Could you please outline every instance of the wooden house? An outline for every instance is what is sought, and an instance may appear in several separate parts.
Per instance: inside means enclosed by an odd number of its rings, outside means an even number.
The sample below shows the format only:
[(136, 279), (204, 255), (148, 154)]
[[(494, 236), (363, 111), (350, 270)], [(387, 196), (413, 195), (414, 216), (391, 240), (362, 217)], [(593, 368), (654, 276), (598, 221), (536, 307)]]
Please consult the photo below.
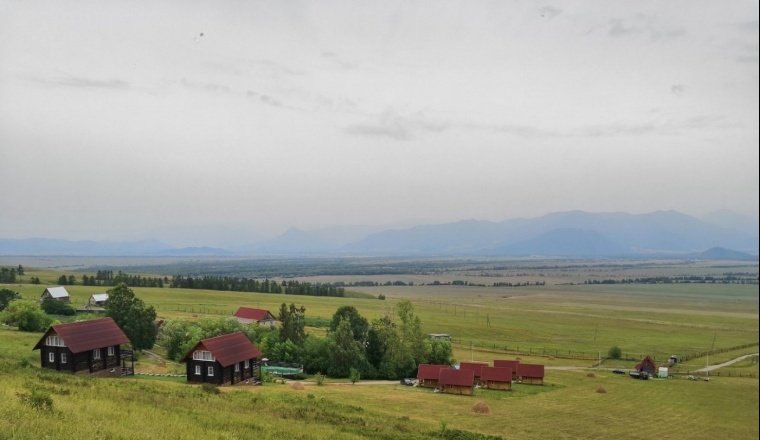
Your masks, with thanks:
[(100, 307), (104, 307), (105, 303), (108, 299), (110, 294), (106, 293), (99, 293), (97, 294), (92, 294), (88, 302), (88, 305), (93, 306)]
[(513, 376), (513, 381), (517, 381), (517, 365), (521, 362), (518, 360), (493, 360), (493, 367), (506, 368), (511, 368)]
[(545, 369), (543, 364), (525, 364), (521, 363), (517, 365), (517, 375), (519, 383), (528, 384), (543, 385)]
[(202, 340), (197, 343), (184, 357), (180, 362), (186, 362), (187, 381), (191, 383), (209, 383), (219, 385), (227, 384), (232, 385), (240, 383), (249, 383), (260, 379), (260, 362), (261, 352), (241, 331)]
[(483, 367), (487, 366), (489, 365), (485, 363), (473, 362), (462, 362), (458, 365), (460, 370), (470, 370), (474, 372), (474, 379), (476, 383), (480, 383), (481, 371)]
[(633, 368), (638, 372), (645, 372), (652, 376), (656, 376), (658, 372), (658, 368), (652, 358), (648, 354), (642, 361)]
[(99, 319), (67, 323), (51, 326), (35, 346), (34, 350), (41, 349), (41, 367), (75, 373), (86, 373), (102, 375), (114, 375), (131, 374), (125, 363), (127, 358), (122, 359), (123, 355), (131, 354), (131, 351), (121, 349), (121, 344), (131, 343), (129, 339), (111, 318)]
[(417, 377), (418, 381), (418, 386), (429, 388), (437, 388), (441, 369), (451, 369), (450, 365), (434, 364), (420, 364), (418, 367)]
[(70, 302), (70, 294), (65, 288), (61, 286), (55, 287), (47, 287), (40, 297), (40, 302), (48, 299), (53, 299), (68, 303)]
[(494, 390), (512, 390), (513, 374), (512, 367), (496, 367), (484, 366), (481, 371), (480, 383), (483, 388)]
[(262, 326), (266, 326), (273, 327), (277, 321), (273, 314), (267, 310), (254, 308), (240, 307), (233, 316), (242, 324), (250, 324), (255, 323)]
[(466, 395), (470, 395), (474, 394), (475, 383), (474, 372), (473, 370), (451, 369), (440, 369), (439, 384), (438, 389), (443, 393)]

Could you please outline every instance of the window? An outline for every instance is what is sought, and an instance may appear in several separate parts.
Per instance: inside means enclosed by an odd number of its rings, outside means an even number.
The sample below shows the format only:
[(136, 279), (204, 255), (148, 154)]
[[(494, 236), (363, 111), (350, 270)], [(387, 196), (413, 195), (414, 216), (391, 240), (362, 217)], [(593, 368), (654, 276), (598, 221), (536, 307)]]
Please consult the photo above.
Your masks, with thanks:
[(46, 345), (49, 346), (59, 346), (64, 347), (65, 345), (62, 339), (57, 335), (51, 335), (46, 338)]
[(195, 375), (201, 375), (201, 366), (199, 365), (195, 365)]
[(244, 366), (246, 369), (249, 368), (249, 360), (245, 360), (244, 365)]
[(239, 372), (240, 370), (240, 365), (239, 363), (235, 363), (235, 372)]
[(113, 356), (115, 353), (114, 347), (113, 346), (109, 346), (108, 349), (108, 356)]
[(213, 366), (209, 366), (207, 370), (207, 376), (214, 376), (214, 368)]
[(213, 356), (209, 351), (203, 350), (198, 350), (193, 353), (193, 359), (196, 360), (213, 361), (215, 360)]
[(61, 363), (66, 363), (67, 361), (67, 357), (66, 353), (61, 353)]
[(101, 359), (101, 350), (98, 348), (93, 350), (93, 359)]
[(55, 363), (55, 353), (51, 352), (49, 354), (49, 362), (53, 363), (54, 361)]

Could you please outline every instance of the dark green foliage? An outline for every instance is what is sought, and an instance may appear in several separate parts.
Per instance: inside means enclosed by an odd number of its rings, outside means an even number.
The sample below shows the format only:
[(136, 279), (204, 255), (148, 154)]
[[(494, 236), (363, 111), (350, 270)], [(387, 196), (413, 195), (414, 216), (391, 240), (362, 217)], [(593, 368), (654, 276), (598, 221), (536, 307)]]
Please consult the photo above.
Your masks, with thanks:
[(0, 321), (8, 325), (17, 326), (19, 330), (30, 332), (43, 332), (47, 330), (53, 322), (52, 318), (43, 312), (39, 305), (36, 301), (28, 300), (19, 299), (11, 301), (4, 311), (0, 315)]
[(175, 361), (180, 361), (185, 354), (200, 340), (240, 331), (244, 333), (251, 342), (257, 343), (257, 331), (255, 327), (242, 324), (236, 320), (220, 318), (206, 318), (198, 320), (175, 319), (164, 322), (157, 337), (161, 345), (167, 351), (167, 357)]
[(60, 275), (57, 281), (59, 285), (68, 285), (68, 277), (65, 275)]
[(41, 411), (51, 411), (53, 406), (53, 401), (49, 393), (39, 390), (33, 390), (28, 393), (21, 393), (17, 392), (16, 395), (20, 400), (22, 404)]
[(45, 299), (41, 304), (41, 309), (49, 315), (54, 315), (73, 316), (76, 312), (74, 308), (70, 305), (62, 301), (54, 299)]
[(12, 283), (16, 283), (16, 278), (17, 272), (15, 268), (8, 268), (2, 267), (4, 268), (0, 268), (0, 283), (6, 283), (10, 284)]
[(366, 319), (362, 317), (354, 306), (341, 306), (334, 314), (330, 326), (330, 333), (335, 331), (343, 319), (348, 320), (354, 339), (362, 343), (366, 341), (369, 328), (369, 325)]
[(430, 353), (427, 360), (427, 364), (450, 365), (454, 363), (452, 346), (450, 341), (443, 339), (430, 340)]
[(20, 293), (9, 289), (4, 288), (0, 290), (0, 311), (2, 311), (9, 305), (11, 301), (22, 298), (21, 297)]
[(620, 359), (622, 355), (622, 351), (620, 347), (616, 346), (614, 346), (609, 349), (608, 353), (608, 357), (614, 359)]
[(210, 394), (220, 394), (220, 392), (219, 388), (209, 383), (203, 383), (202, 388), (203, 392)]
[(146, 306), (142, 300), (136, 297), (133, 291), (126, 284), (122, 283), (107, 291), (109, 298), (105, 304), (106, 315), (112, 318), (130, 340), (133, 348), (137, 350), (149, 349), (153, 347), (157, 336), (155, 323), (156, 313), (153, 306)]
[(446, 429), (444, 424), (442, 429), (433, 433), (431, 433), (433, 437), (448, 440), (503, 440), (503, 437), (499, 436), (495, 436), (477, 433), (476, 432), (466, 431), (455, 429)]
[(292, 303), (288, 306), (282, 302), (277, 318), (281, 324), (279, 330), (281, 343), (289, 340), (298, 346), (301, 346), (306, 338), (305, 329), (306, 320), (305, 319), (305, 306), (298, 308)]

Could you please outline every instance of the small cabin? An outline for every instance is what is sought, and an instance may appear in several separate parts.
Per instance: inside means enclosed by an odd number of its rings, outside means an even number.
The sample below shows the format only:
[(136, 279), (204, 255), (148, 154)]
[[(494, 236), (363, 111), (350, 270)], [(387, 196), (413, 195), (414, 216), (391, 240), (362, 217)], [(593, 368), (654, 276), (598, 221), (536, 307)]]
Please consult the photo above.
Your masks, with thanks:
[(70, 302), (70, 295), (68, 291), (64, 287), (60, 286), (54, 287), (47, 287), (40, 297), (40, 301), (44, 301), (50, 299), (52, 299), (68, 303)]
[(443, 393), (465, 395), (474, 395), (475, 382), (474, 371), (470, 370), (452, 369), (441, 369), (439, 377), (439, 384), (438, 389)]
[(512, 367), (496, 367), (484, 366), (481, 371), (480, 383), (483, 388), (494, 390), (512, 390), (513, 374)]
[(473, 362), (462, 362), (458, 365), (460, 370), (470, 370), (474, 372), (474, 379), (476, 383), (480, 382), (482, 368), (489, 365), (485, 363)]
[(513, 381), (517, 381), (517, 366), (520, 362), (520, 360), (493, 360), (493, 367), (506, 368), (511, 368), (513, 376)]
[(217, 385), (232, 385), (259, 381), (261, 376), (259, 360), (261, 356), (260, 351), (241, 331), (202, 340), (197, 343), (184, 357), (181, 361), (186, 363), (187, 383), (209, 383)]
[(427, 336), (431, 339), (436, 340), (440, 339), (445, 340), (451, 341), (451, 337), (450, 334), (438, 333), (432, 333)]
[(87, 305), (99, 307), (104, 307), (105, 303), (108, 299), (110, 294), (106, 293), (98, 293), (100, 294), (95, 294), (91, 295), (89, 300)]
[(131, 357), (131, 351), (121, 349), (121, 345), (130, 343), (129, 339), (111, 318), (101, 318), (101, 319), (73, 322), (51, 326), (32, 350), (40, 349), (41, 353), (41, 367), (45, 368), (74, 373), (82, 373), (102, 375), (106, 376), (113, 375), (117, 376), (133, 373), (133, 362), (131, 368), (125, 364)]
[(520, 363), (517, 367), (517, 376), (520, 383), (526, 384), (543, 385), (545, 370), (544, 365), (538, 364), (526, 364)]
[(644, 372), (650, 374), (648, 375), (653, 377), (657, 375), (658, 370), (656, 365), (652, 358), (648, 354), (642, 361), (633, 368), (639, 373)]
[(273, 327), (277, 321), (273, 314), (267, 310), (254, 308), (243, 307), (239, 307), (239, 309), (232, 315), (242, 324), (248, 325), (254, 323), (263, 326)]
[(439, 380), (440, 372), (443, 369), (451, 369), (450, 365), (436, 364), (420, 364), (418, 367), (417, 377), (418, 381), (418, 386), (429, 388), (437, 388)]

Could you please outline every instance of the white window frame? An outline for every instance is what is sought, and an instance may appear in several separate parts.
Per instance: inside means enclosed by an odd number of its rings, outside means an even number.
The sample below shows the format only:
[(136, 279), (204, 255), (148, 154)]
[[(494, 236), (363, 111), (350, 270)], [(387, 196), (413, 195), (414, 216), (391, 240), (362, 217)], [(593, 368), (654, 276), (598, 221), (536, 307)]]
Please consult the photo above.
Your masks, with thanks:
[(212, 366), (208, 366), (207, 369), (207, 376), (212, 377), (210, 376), (214, 376), (214, 367)]
[(49, 346), (54, 346), (65, 347), (65, 344), (60, 336), (56, 335), (51, 335), (46, 338), (46, 345)]
[(67, 363), (67, 355), (66, 353), (62, 353), (60, 354), (61, 362), (62, 364)]
[(211, 352), (206, 350), (198, 350), (194, 352), (193, 353), (193, 360), (210, 361), (215, 361), (215, 359)]
[(240, 363), (238, 362), (239, 363), (235, 363), (235, 370), (233, 371), (238, 372), (240, 371)]
[(99, 348), (95, 348), (97, 349), (93, 349), (93, 358), (94, 360), (98, 360), (101, 359), (101, 349)]
[(249, 368), (249, 360), (245, 360), (244, 363), (244, 368), (247, 368), (245, 369)]
[(201, 365), (195, 365), (195, 375), (200, 375), (202, 374)]
[(53, 352), (49, 352), (49, 358), (48, 356), (49, 362), (54, 363), (55, 361), (55, 353)]
[(116, 353), (115, 352), (114, 346), (109, 346), (108, 349), (108, 356), (112, 356)]

